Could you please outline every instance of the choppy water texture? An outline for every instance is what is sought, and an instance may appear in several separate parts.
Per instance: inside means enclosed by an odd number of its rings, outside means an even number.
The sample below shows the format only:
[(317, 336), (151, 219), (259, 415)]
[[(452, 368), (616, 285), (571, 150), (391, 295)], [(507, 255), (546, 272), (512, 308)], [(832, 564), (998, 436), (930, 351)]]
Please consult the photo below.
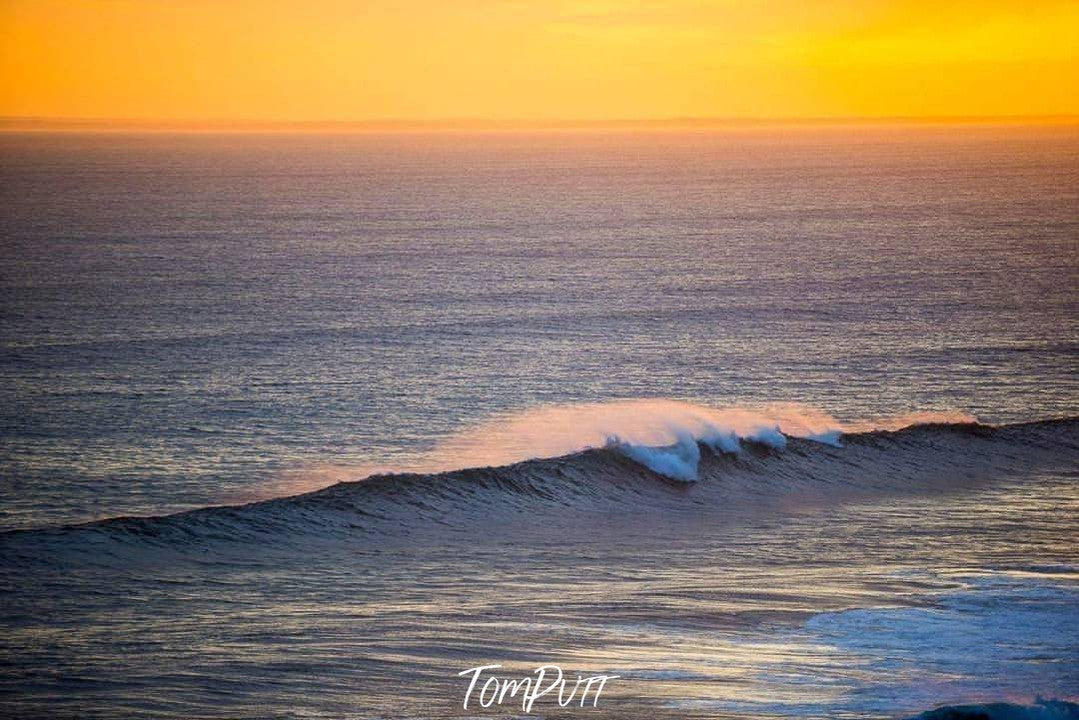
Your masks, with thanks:
[[(0, 393), (0, 708), (17, 717), (388, 717), (515, 716), (521, 708), (462, 710), (465, 668), (498, 662), (518, 677), (547, 662), (581, 674), (617, 673), (598, 708), (573, 712), (537, 702), (536, 715), (626, 718), (910, 717), (936, 705), (1079, 697), (1079, 427), (1076, 420), (1079, 133), (1075, 128), (946, 128), (620, 134), (323, 136), (1, 135)], [(1075, 709), (1045, 704), (1031, 718)]]

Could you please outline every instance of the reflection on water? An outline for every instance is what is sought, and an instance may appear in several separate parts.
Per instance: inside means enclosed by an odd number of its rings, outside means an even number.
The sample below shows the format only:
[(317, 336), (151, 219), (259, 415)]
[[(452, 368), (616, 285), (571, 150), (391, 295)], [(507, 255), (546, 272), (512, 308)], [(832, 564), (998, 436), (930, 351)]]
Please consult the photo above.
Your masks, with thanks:
[(721, 407), (799, 402), (850, 421), (922, 410), (962, 410), (988, 422), (1027, 421), (1074, 414), (1079, 222), (1079, 129), (959, 127), (697, 133), (361, 135), (2, 135), (0, 145), (0, 296), (0, 472), (18, 483), (0, 484), (0, 528), (29, 527), (128, 514), (151, 514), (307, 489), (327, 478), (293, 472), (311, 466), (410, 466), (440, 442), (494, 414), (556, 404), (664, 397)]
[(542, 664), (558, 664), (570, 674), (618, 674), (589, 716), (617, 718), (893, 717), (945, 703), (1079, 694), (1076, 485), (1069, 475), (1041, 474), (972, 491), (889, 495), (870, 502), (805, 505), (796, 511), (762, 508), (743, 513), (705, 507), (685, 513), (596, 512), (591, 520), (550, 508), (503, 525), (465, 517), (457, 527), (403, 530), (397, 537), (244, 546), (241, 551), (148, 556), (124, 569), (97, 571), (64, 563), (6, 575), (3, 651), (6, 689), (21, 688), (10, 705), (17, 710), (65, 709), (91, 716), (133, 715), (231, 717), (446, 717), (460, 715), (465, 685), (456, 673), (481, 664), (502, 664), (506, 675), (524, 676)]

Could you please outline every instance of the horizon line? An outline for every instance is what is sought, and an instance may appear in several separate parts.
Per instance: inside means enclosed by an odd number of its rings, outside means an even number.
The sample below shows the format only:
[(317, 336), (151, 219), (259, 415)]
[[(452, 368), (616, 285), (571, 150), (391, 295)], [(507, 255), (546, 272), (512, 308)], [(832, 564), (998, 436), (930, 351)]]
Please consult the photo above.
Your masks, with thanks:
[(798, 127), (910, 125), (1079, 125), (1079, 114), (1012, 115), (847, 116), (719, 117), (616, 118), (606, 119), (584, 118), (517, 119), (509, 118), (447, 118), (413, 119), (378, 118), (351, 120), (280, 120), (234, 119), (75, 117), (31, 116), (0, 116), (0, 132), (357, 132), (460, 132), (551, 130), (598, 130), (611, 129), (644, 130), (747, 128), (774, 126)]

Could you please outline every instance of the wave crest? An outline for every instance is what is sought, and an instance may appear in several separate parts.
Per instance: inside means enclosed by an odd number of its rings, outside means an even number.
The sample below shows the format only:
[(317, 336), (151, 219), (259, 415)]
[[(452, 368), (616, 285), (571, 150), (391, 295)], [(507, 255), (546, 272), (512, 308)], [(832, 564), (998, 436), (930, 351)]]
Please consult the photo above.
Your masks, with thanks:
[(320, 467), (319, 471), (326, 479), (355, 479), (380, 472), (436, 473), (466, 468), (497, 467), (527, 460), (559, 457), (586, 450), (610, 447), (654, 471), (676, 480), (693, 481), (698, 478), (699, 442), (721, 453), (739, 453), (743, 440), (782, 449), (790, 436), (839, 447), (842, 434), (899, 429), (917, 424), (938, 423), (977, 423), (975, 416), (957, 411), (908, 413), (889, 417), (842, 421), (822, 410), (793, 403), (743, 407), (716, 408), (672, 399), (633, 399), (620, 401), (543, 406), (522, 411), (499, 414), (443, 440), (430, 453), (418, 460), (389, 467), (337, 467), (335, 472)]

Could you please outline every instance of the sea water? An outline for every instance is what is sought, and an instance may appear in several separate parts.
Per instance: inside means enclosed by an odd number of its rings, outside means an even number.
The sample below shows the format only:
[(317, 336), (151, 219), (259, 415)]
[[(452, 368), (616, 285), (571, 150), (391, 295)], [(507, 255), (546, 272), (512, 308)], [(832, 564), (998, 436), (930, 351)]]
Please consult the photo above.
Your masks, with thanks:
[[(6, 134), (0, 138), (0, 322), (0, 573), (4, 705), (21, 717), (440, 717), (481, 713), (463, 706), (469, 668), (497, 662), (518, 678), (549, 662), (580, 675), (616, 674), (591, 714), (598, 717), (904, 717), (937, 704), (1079, 696), (1078, 426), (1079, 132), (1073, 127), (876, 127), (650, 132), (375, 134)], [(532, 713), (570, 713), (538, 701)]]

